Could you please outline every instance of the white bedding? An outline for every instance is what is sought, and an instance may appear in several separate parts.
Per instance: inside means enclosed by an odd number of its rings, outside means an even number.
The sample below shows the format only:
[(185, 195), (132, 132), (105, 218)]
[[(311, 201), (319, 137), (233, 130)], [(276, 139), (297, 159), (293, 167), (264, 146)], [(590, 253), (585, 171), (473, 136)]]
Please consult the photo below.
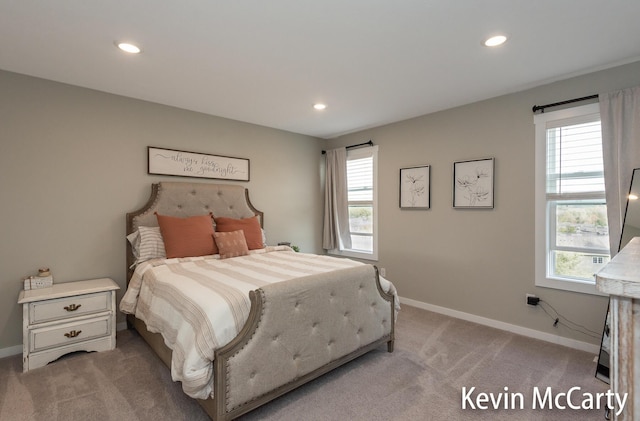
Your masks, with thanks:
[[(230, 342), (239, 332), (248, 318), (250, 307), (248, 292), (264, 285), (319, 273), (356, 266), (362, 263), (348, 259), (294, 252), (285, 245), (250, 251), (250, 255), (221, 260), (218, 255), (187, 258), (150, 260), (137, 267), (120, 304), (120, 310), (145, 322), (149, 331), (161, 333), (167, 346), (173, 350), (171, 371), (173, 380), (182, 382), (183, 392), (194, 398), (205, 399), (213, 395), (213, 368), (214, 350)], [(381, 277), (380, 281), (384, 291), (395, 293), (395, 289), (391, 283)]]

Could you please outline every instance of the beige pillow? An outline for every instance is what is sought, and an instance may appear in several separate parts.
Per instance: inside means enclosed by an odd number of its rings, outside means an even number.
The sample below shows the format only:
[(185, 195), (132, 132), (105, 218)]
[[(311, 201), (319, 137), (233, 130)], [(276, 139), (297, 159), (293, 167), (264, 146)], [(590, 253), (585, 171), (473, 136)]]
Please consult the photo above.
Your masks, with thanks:
[(236, 230), (238, 231), (224, 232), (214, 232), (213, 234), (219, 253), (221, 259), (223, 259), (247, 255), (249, 250), (247, 244), (243, 230)]
[(148, 260), (156, 258), (166, 258), (165, 247), (159, 227), (154, 227), (140, 226), (138, 230), (128, 235), (127, 238), (131, 244), (133, 254), (136, 259), (134, 266)]

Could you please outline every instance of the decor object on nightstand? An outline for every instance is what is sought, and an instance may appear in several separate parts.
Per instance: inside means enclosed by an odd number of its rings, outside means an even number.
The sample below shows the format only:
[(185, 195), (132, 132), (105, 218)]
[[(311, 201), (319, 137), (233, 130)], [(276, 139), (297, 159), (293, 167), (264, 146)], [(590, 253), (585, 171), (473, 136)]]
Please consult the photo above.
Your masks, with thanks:
[(103, 278), (91, 280), (62, 283), (45, 288), (20, 291), (18, 303), (23, 305), (23, 372), (45, 365), (68, 353), (78, 351), (104, 351), (114, 349), (116, 345), (115, 326), (116, 313), (115, 292), (120, 288), (112, 279)]
[(23, 286), (24, 290), (28, 290), (35, 289), (51, 287), (53, 284), (53, 276), (49, 268), (39, 268), (37, 276), (31, 276), (22, 278)]
[(286, 246), (290, 247), (293, 251), (298, 252), (300, 251), (299, 247), (295, 245), (291, 245), (291, 243), (289, 242), (278, 242), (277, 245), (280, 246)]

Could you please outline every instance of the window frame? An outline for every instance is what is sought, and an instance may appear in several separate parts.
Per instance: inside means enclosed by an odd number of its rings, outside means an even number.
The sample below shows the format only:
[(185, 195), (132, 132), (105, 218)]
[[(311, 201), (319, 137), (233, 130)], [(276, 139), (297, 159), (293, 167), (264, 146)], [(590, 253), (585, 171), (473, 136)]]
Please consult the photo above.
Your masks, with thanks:
[[(373, 214), (373, 231), (372, 235), (373, 239), (373, 249), (371, 253), (350, 249), (333, 249), (328, 251), (329, 254), (366, 260), (378, 261), (378, 172), (378, 145), (373, 146), (347, 150), (347, 161), (351, 159), (360, 159), (371, 156), (373, 159), (373, 198), (372, 202)], [(348, 205), (368, 204), (368, 201), (351, 201)]]
[[(550, 228), (556, 225), (552, 217), (547, 220), (549, 202), (547, 194), (546, 176), (547, 168), (547, 128), (560, 127), (585, 122), (595, 117), (599, 120), (600, 116), (599, 104), (595, 103), (534, 115), (535, 133), (535, 265), (535, 285), (537, 286), (596, 295), (606, 295), (596, 290), (595, 281), (588, 281), (577, 279), (550, 277), (549, 272), (550, 239), (549, 238)], [(600, 201), (604, 198), (599, 194), (589, 196), (581, 194), (575, 199)], [(559, 201), (569, 199), (569, 195), (555, 200)], [(606, 207), (606, 198), (604, 202)]]

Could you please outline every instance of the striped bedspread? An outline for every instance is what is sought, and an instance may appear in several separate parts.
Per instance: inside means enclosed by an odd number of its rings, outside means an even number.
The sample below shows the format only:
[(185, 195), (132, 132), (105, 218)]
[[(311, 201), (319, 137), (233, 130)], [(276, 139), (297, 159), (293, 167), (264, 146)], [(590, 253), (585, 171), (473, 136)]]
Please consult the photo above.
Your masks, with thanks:
[[(239, 333), (248, 317), (250, 307), (249, 292), (267, 284), (355, 266), (363, 264), (354, 260), (294, 252), (285, 245), (250, 251), (250, 255), (221, 260), (218, 255), (175, 259), (158, 259), (145, 262), (137, 267), (120, 304), (120, 310), (145, 322), (149, 331), (161, 333), (167, 346), (173, 350), (171, 373), (174, 381), (181, 381), (184, 392), (194, 398), (205, 399), (213, 395), (213, 368), (214, 350), (227, 344)], [(395, 291), (391, 283), (381, 278), (381, 285), (385, 291)]]

